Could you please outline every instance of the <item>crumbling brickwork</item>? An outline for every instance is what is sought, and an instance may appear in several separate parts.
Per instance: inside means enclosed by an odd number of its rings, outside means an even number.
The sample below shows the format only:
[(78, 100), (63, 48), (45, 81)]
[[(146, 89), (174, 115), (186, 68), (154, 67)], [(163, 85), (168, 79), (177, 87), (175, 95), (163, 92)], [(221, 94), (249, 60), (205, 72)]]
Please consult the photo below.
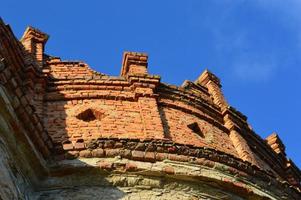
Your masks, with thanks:
[[(116, 77), (103, 74), (92, 70), (86, 63), (77, 61), (63, 61), (58, 57), (47, 55), (44, 51), (48, 35), (32, 27), (27, 28), (20, 42), (15, 38), (9, 26), (0, 21), (0, 83), (1, 127), (8, 127), (0, 136), (1, 151), (0, 166), (4, 166), (2, 185), (9, 189), (0, 190), (0, 198), (6, 199), (164, 199), (301, 199), (300, 185), (301, 173), (294, 163), (286, 157), (285, 148), (278, 135), (273, 134), (265, 140), (259, 137), (250, 127), (245, 116), (228, 104), (222, 92), (220, 80), (208, 70), (204, 71), (196, 81), (186, 81), (180, 86), (169, 85), (161, 82), (160, 77), (148, 73), (148, 55), (143, 53), (124, 52), (120, 76)], [(8, 165), (9, 159), (17, 161)]]

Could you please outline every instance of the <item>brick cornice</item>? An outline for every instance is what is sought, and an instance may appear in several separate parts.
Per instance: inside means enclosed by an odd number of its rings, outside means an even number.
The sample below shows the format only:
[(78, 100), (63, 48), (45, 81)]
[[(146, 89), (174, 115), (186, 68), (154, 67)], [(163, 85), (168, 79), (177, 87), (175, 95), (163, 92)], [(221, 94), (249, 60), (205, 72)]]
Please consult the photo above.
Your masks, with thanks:
[[(87, 142), (79, 141), (84, 144), (79, 146), (79, 143), (69, 143), (63, 147), (65, 149), (57, 149), (57, 155), (53, 158), (57, 161), (68, 159), (66, 160), (81, 158), (100, 158), (119, 157), (130, 160), (155, 163), (166, 160), (196, 164), (205, 166), (211, 168), (216, 168), (225, 172), (239, 177), (248, 179), (252, 177), (267, 183), (271, 186), (285, 189), (287, 191), (293, 192), (300, 195), (301, 191), (299, 187), (293, 187), (280, 177), (275, 177), (275, 174), (270, 173), (255, 166), (232, 155), (213, 149), (205, 147), (204, 148), (188, 145), (178, 144), (168, 140), (136, 139), (103, 138), (98, 138)], [(218, 168), (219, 163), (228, 167)], [(61, 148), (58, 145), (57, 148)]]

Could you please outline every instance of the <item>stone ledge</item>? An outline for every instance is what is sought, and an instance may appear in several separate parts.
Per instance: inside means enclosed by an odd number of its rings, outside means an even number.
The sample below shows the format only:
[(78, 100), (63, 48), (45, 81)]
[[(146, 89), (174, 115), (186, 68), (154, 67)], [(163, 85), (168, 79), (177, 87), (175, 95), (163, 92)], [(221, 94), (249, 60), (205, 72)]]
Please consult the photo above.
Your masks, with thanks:
[[(272, 180), (266, 181), (250, 176), (244, 176), (244, 172), (237, 170), (237, 173), (232, 174), (224, 170), (228, 167), (220, 163), (215, 163), (214, 167), (210, 167), (193, 163), (181, 162), (166, 160), (153, 163), (148, 163), (126, 159), (119, 157), (113, 158), (81, 158), (74, 160), (66, 160), (53, 163), (50, 172), (50, 178), (53, 179), (63, 173), (77, 177), (84, 171), (86, 171), (85, 176), (93, 175), (95, 181), (97, 176), (104, 177), (107, 181), (115, 186), (122, 187), (128, 186), (137, 187), (138, 183), (137, 180), (143, 180), (143, 186), (153, 188), (162, 188), (168, 182), (172, 181), (174, 182), (189, 181), (189, 183), (198, 185), (202, 182), (208, 184), (218, 185), (222, 184), (229, 192), (234, 191), (246, 198), (252, 196), (252, 195), (260, 197), (276, 198), (275, 194), (281, 195), (283, 196), (289, 194), (298, 197), (298, 192), (289, 187), (289, 185)], [(84, 168), (92, 168), (88, 172)], [(269, 190), (273, 190), (273, 194), (269, 193)], [(130, 182), (127, 182), (128, 178)], [(135, 184), (133, 185), (133, 179)]]

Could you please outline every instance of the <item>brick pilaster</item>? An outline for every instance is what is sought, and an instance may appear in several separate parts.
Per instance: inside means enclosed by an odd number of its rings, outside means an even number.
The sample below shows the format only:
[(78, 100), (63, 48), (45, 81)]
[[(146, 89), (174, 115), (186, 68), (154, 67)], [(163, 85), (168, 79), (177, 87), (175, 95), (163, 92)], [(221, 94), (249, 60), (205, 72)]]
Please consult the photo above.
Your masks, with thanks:
[(249, 146), (247, 142), (243, 137), (243, 133), (241, 130), (240, 124), (246, 123), (244, 117), (239, 114), (231, 109), (224, 96), (222, 92), (221, 87), (220, 80), (213, 74), (206, 69), (196, 81), (196, 85), (197, 84), (207, 87), (209, 93), (213, 99), (214, 104), (215, 104), (222, 110), (224, 120), (224, 124), (229, 131), (229, 136), (239, 156), (242, 160), (247, 161), (255, 165), (258, 165), (256, 161), (255, 157)]
[(43, 61), (43, 57), (45, 45), (47, 41), (49, 36), (39, 30), (32, 27), (28, 27), (25, 31), (21, 39), (21, 41), (26, 50), (32, 54), (36, 59), (38, 63), (42, 65)]
[(228, 104), (221, 90), (221, 86), (219, 78), (207, 70), (205, 70), (201, 75), (195, 82), (195, 83), (203, 86), (207, 88), (209, 93), (212, 97), (213, 98), (213, 102), (219, 107), (220, 107), (222, 111), (226, 109), (228, 106)]

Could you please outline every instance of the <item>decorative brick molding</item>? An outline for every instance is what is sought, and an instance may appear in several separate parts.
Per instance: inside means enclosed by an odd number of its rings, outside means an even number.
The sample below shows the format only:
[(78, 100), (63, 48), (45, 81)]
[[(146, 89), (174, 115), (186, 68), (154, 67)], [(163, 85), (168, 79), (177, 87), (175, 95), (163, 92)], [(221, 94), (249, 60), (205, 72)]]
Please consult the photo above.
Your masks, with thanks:
[[(176, 144), (170, 141), (152, 140), (146, 141), (112, 138), (99, 138), (86, 143), (82, 142), (86, 149), (77, 148), (75, 143), (72, 148), (66, 147), (63, 154), (58, 155), (53, 158), (58, 162), (65, 159), (72, 160), (79, 158), (112, 158), (117, 157), (121, 159), (127, 159), (131, 161), (135, 161), (155, 163), (165, 161), (171, 161), (187, 163), (199, 165), (221, 171), (243, 179), (258, 179), (258, 181), (267, 182), (270, 187), (276, 187), (281, 188), (293, 193), (298, 193), (298, 189), (291, 191), (290, 186), (288, 183), (276, 174), (262, 170), (256, 166), (238, 159), (234, 156), (212, 149), (206, 148), (199, 148), (189, 145)], [(135, 172), (144, 171), (131, 162), (123, 165), (118, 164), (117, 167), (114, 163), (108, 162), (100, 162), (99, 167), (104, 170), (109, 171), (115, 171), (113, 170)], [(169, 175), (175, 174), (174, 167), (168, 166), (162, 168), (162, 172)]]

